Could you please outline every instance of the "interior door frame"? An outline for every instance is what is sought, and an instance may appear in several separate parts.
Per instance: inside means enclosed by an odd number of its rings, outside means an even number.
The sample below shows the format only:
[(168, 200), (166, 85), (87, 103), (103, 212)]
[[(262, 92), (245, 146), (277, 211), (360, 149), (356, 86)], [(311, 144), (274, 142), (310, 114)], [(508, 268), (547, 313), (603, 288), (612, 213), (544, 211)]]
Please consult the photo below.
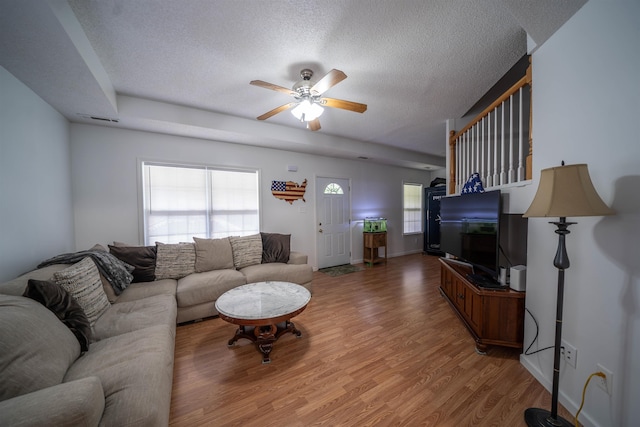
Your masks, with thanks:
[(353, 262), (353, 243), (352, 228), (353, 224), (352, 211), (352, 196), (351, 192), (352, 182), (352, 178), (350, 177), (334, 176), (322, 174), (315, 174), (314, 178), (315, 184), (315, 191), (314, 198), (315, 196), (314, 223), (314, 238), (316, 257), (316, 265), (319, 266), (319, 260), (320, 254), (318, 250), (319, 244), (319, 239), (317, 230), (319, 221), (318, 216), (318, 209), (320, 205), (318, 198), (319, 190), (319, 179), (327, 179), (331, 180), (335, 179), (346, 180), (348, 183), (348, 195), (347, 199), (349, 204), (348, 216), (349, 220), (349, 233), (348, 237), (349, 257), (349, 263)]

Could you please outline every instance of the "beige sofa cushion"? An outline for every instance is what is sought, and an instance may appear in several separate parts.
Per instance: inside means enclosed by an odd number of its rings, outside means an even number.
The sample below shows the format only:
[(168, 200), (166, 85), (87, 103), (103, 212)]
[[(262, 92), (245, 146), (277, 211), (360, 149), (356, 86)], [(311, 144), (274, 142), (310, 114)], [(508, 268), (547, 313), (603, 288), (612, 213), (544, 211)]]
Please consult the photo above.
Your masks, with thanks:
[(260, 234), (253, 235), (239, 237), (235, 236), (229, 237), (233, 252), (233, 261), (236, 269), (240, 269), (250, 265), (260, 264), (262, 261), (262, 239)]
[(272, 263), (256, 265), (246, 267), (240, 270), (242, 274), (246, 277), (247, 283), (253, 283), (267, 281), (282, 281), (294, 283), (302, 285), (312, 281), (313, 269), (309, 264), (294, 264)]
[(118, 302), (112, 305), (110, 309), (98, 319), (93, 329), (93, 340), (97, 341), (101, 340), (133, 331), (150, 327), (156, 325), (164, 325), (168, 327), (175, 326), (177, 315), (176, 298), (172, 295), (157, 295), (137, 300), (125, 302)]
[(234, 268), (234, 259), (231, 244), (229, 238), (211, 239), (206, 239), (194, 237), (196, 254), (195, 269), (196, 272), (203, 272), (215, 270)]
[(230, 269), (218, 270), (200, 273), (195, 273), (183, 278), (178, 281), (177, 296), (178, 307), (185, 307), (216, 300), (223, 293), (233, 288), (247, 283), (244, 275), (238, 271)]
[(56, 264), (48, 266), (39, 269), (33, 270), (7, 282), (2, 283), (0, 286), (0, 293), (8, 295), (22, 296), (27, 286), (29, 279), (44, 280), (51, 280), (54, 273), (70, 266), (72, 264)]
[(151, 282), (132, 283), (118, 298), (116, 302), (117, 303), (142, 299), (152, 296), (159, 295), (169, 295), (175, 298), (177, 286), (177, 280), (173, 279), (163, 279)]
[(178, 279), (195, 272), (195, 262), (196, 256), (194, 244), (190, 243), (170, 244), (164, 244), (160, 242), (156, 242), (157, 250), (155, 274), (156, 280), (169, 279)]
[(291, 250), (289, 259), (288, 264), (307, 264), (308, 262), (308, 257), (306, 254), (299, 252), (292, 251)]
[(105, 405), (101, 425), (110, 426), (168, 426), (169, 420), (174, 354), (175, 326), (157, 325), (115, 336), (91, 344), (91, 350), (78, 359), (69, 369), (64, 379), (67, 382), (93, 376), (99, 377), (104, 391)]
[(53, 313), (36, 301), (23, 297), (0, 295), (0, 401), (61, 383), (66, 372), (80, 354), (80, 346), (75, 336)]
[(105, 405), (105, 400), (100, 380), (96, 377), (87, 377), (79, 380), (61, 384), (43, 389), (0, 402), (1, 425), (27, 427), (56, 426), (98, 426), (101, 420)]

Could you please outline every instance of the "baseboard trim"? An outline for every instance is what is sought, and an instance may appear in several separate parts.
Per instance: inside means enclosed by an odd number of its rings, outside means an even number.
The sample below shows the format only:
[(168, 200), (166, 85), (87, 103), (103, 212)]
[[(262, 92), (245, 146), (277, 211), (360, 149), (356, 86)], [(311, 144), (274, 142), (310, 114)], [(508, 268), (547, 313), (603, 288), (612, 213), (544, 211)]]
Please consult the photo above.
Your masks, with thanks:
[[(552, 387), (552, 380), (546, 377), (539, 368), (539, 367), (531, 362), (528, 357), (521, 353), (520, 358), (521, 364), (525, 367), (544, 388), (551, 393)], [(578, 411), (579, 405), (571, 399), (561, 390), (559, 392), (559, 401), (568, 411), (574, 415)], [(603, 427), (594, 421), (584, 409), (580, 415), (580, 423), (585, 427)], [(569, 421), (573, 424), (574, 418), (572, 417)], [(550, 408), (541, 408), (544, 409), (550, 410)]]

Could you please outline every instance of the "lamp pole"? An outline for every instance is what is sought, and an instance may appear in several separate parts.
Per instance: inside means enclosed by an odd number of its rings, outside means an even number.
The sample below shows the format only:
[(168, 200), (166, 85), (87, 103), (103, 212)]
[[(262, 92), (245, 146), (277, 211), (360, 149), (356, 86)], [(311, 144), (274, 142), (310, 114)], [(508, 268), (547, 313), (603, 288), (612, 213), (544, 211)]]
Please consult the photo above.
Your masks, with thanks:
[(529, 427), (572, 427), (571, 423), (562, 417), (558, 417), (558, 404), (561, 342), (562, 332), (563, 304), (565, 270), (569, 268), (570, 263), (566, 249), (565, 236), (570, 233), (568, 226), (576, 223), (566, 221), (566, 217), (560, 217), (559, 222), (550, 222), (558, 227), (554, 232), (559, 235), (558, 245), (554, 261), (554, 265), (558, 270), (557, 297), (554, 358), (552, 393), (552, 401), (551, 412), (537, 408), (530, 408), (525, 411), (525, 421)]
[(570, 233), (568, 226), (576, 223), (570, 223), (566, 221), (566, 217), (560, 217), (560, 222), (552, 222), (558, 228), (554, 231), (559, 235), (558, 248), (554, 260), (554, 265), (558, 270), (557, 301), (555, 337), (554, 363), (551, 418), (551, 425), (563, 425), (558, 420), (557, 412), (558, 408), (559, 378), (560, 368), (560, 356), (562, 329), (563, 307), (564, 284), (565, 270), (569, 268), (570, 263), (566, 249), (565, 236)]

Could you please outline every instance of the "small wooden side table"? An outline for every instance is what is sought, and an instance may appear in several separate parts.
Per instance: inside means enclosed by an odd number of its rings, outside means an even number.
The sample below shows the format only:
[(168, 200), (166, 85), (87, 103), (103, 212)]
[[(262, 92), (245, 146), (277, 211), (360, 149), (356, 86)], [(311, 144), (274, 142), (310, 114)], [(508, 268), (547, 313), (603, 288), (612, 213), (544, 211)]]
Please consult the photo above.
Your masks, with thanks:
[[(387, 232), (364, 232), (363, 235), (363, 262), (369, 264), (370, 266), (378, 262), (387, 262)], [(384, 257), (380, 257), (379, 251), (380, 247), (384, 247)]]

